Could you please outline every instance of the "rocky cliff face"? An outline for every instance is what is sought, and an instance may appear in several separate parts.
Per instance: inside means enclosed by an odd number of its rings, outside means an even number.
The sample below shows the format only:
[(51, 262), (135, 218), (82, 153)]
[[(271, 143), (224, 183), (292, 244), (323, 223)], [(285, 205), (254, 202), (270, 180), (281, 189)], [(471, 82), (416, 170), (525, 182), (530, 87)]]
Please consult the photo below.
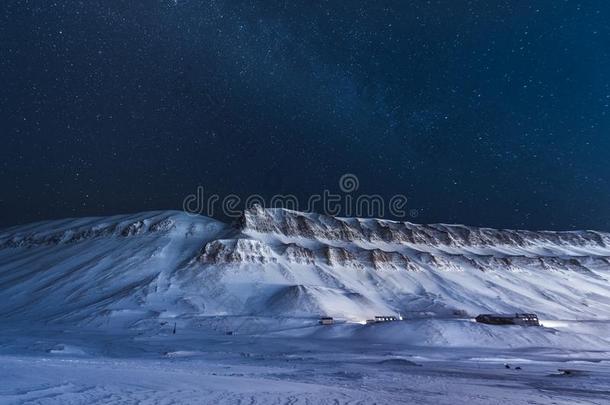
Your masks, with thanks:
[(68, 220), (62, 227), (61, 225), (47, 229), (42, 222), (32, 229), (13, 228), (0, 235), (0, 249), (7, 248), (46, 246), (77, 243), (96, 238), (105, 237), (128, 237), (148, 233), (167, 232), (175, 228), (175, 221), (171, 218), (157, 218), (153, 217), (145, 219), (109, 221), (104, 223), (92, 224), (86, 221)]
[(256, 207), (246, 211), (236, 223), (236, 233), (240, 237), (232, 241), (214, 241), (204, 247), (201, 261), (217, 263), (253, 262), (264, 263), (283, 261), (297, 264), (322, 264), (333, 267), (343, 267), (416, 271), (428, 266), (448, 271), (487, 270), (517, 271), (527, 268), (543, 270), (560, 269), (568, 271), (589, 272), (588, 266), (601, 267), (610, 264), (610, 234), (591, 231), (563, 232), (543, 232), (500, 230), (453, 225), (424, 225), (376, 219), (340, 218), (278, 209), (265, 209)]
[(202, 253), (198, 258), (201, 263), (212, 263), (216, 264), (237, 263), (247, 263), (264, 264), (277, 262), (277, 259), (269, 246), (263, 242), (258, 240), (237, 238), (238, 239), (224, 239), (211, 241), (205, 245)]
[(265, 209), (256, 207), (246, 211), (237, 223), (241, 232), (248, 234), (268, 234), (280, 239), (308, 238), (320, 240), (353, 243), (385, 243), (395, 245), (434, 247), (443, 250), (478, 248), (497, 250), (504, 247), (524, 252), (532, 251), (539, 255), (545, 249), (550, 255), (554, 252), (563, 253), (567, 250), (577, 252), (581, 249), (594, 250), (606, 255), (610, 252), (610, 234), (593, 231), (573, 231), (567, 232), (508, 230), (439, 224), (425, 225), (377, 219), (339, 218), (280, 209)]

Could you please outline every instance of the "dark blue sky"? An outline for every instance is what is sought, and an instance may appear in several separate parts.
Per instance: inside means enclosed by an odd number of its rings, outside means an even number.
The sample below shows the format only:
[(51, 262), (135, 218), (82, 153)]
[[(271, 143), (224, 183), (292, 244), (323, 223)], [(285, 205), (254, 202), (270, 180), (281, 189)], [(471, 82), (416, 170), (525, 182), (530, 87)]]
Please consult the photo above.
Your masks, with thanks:
[(391, 2), (319, 1), (89, 1), (7, 0), (0, 3), (0, 158), (0, 226), (66, 216), (101, 215), (153, 209), (180, 209), (183, 198), (202, 184), (211, 194), (292, 193), (304, 198), (325, 188), (336, 190), (340, 175), (354, 172), (360, 179), (360, 193), (405, 194), (419, 215), (414, 222), (454, 222), (501, 227), (564, 229), (591, 228), (610, 230), (610, 4), (606, 1), (399, 1)]

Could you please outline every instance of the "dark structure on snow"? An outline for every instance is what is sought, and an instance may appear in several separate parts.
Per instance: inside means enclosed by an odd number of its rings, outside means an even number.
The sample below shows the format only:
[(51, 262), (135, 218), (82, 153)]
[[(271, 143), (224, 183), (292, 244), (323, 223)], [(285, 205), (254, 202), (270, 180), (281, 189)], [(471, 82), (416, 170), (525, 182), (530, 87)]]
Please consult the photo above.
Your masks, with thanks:
[(334, 324), (334, 319), (331, 317), (321, 317), (319, 321), (319, 324), (324, 325), (330, 325)]
[(475, 318), (477, 322), (482, 323), (494, 325), (513, 325), (536, 326), (540, 326), (539, 320), (537, 314), (527, 313), (517, 313), (515, 314), (509, 314), (505, 315), (501, 314), (481, 314)]
[(375, 316), (375, 321), (376, 323), (383, 322), (389, 322), (396, 321), (399, 319), (395, 316)]

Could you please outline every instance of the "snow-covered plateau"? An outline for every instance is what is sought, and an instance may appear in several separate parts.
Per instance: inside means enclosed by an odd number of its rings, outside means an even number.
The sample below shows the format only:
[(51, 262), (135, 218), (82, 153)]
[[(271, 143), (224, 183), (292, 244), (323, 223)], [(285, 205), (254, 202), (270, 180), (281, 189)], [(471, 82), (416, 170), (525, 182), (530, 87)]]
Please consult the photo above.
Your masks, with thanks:
[[(0, 230), (0, 403), (379, 403), (487, 404), (492, 403), (610, 403), (610, 234), (596, 231), (515, 231), (441, 224), (424, 225), (376, 219), (341, 218), (286, 210), (254, 207), (232, 224), (173, 210), (110, 217), (56, 220)], [(485, 325), (473, 321), (477, 314), (534, 312), (540, 317), (543, 327)], [(398, 317), (401, 321), (366, 324), (377, 315)], [(319, 325), (320, 316), (334, 317), (333, 325)]]

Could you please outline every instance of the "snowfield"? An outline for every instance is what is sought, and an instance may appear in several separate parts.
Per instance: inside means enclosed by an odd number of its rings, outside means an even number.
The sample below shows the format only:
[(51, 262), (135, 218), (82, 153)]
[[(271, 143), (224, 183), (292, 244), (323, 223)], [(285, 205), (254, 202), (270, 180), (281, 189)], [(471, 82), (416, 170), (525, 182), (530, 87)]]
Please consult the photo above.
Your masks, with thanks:
[[(383, 343), (365, 338), (246, 336), (226, 336), (192, 332), (143, 336), (94, 332), (37, 330), (23, 336), (23, 331), (4, 330), (0, 355), (0, 402), (13, 404), (32, 403), (56, 404), (121, 403), (233, 404), (237, 403), (382, 404), (412, 403), (433, 404), (502, 404), (506, 403), (607, 404), (610, 400), (610, 357), (607, 351), (544, 347), (508, 348), (466, 347), (420, 347), (402, 343)], [(581, 375), (560, 376), (558, 369), (581, 369)], [(502, 333), (528, 334), (523, 330), (511, 330)]]
[[(596, 231), (546, 232), (499, 230), (452, 225), (421, 225), (373, 219), (339, 218), (281, 210), (253, 208), (232, 224), (170, 210), (103, 218), (66, 219), (9, 228), (0, 232), (0, 403), (146, 403), (275, 403), (279, 404), (416, 403), (453, 404), (525, 403), (610, 404), (610, 235)], [(537, 312), (544, 327), (478, 325), (472, 318), (484, 312)], [(365, 321), (377, 315), (401, 315), (405, 321), (366, 325)], [(322, 315), (335, 317), (335, 325), (318, 325)]]

